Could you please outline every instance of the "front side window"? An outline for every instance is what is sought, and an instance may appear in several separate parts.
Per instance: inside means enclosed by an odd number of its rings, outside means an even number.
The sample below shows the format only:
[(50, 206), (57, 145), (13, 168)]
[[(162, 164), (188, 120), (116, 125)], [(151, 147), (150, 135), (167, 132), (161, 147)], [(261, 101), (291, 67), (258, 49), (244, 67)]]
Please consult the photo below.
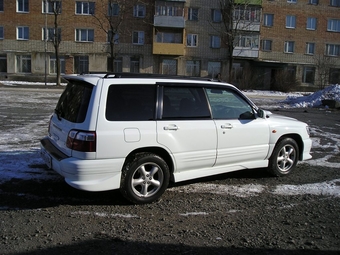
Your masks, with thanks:
[(211, 48), (220, 48), (221, 46), (221, 38), (218, 36), (211, 36), (211, 40), (210, 45)]
[(308, 54), (313, 55), (315, 52), (315, 43), (306, 43), (306, 54)]
[(60, 0), (58, 1), (53, 1), (45, 0), (42, 2), (43, 6), (43, 13), (47, 13), (51, 14), (56, 13), (60, 14), (62, 9), (62, 2)]
[(264, 18), (263, 22), (264, 26), (268, 26), (271, 27), (273, 26), (274, 18), (274, 14), (264, 14)]
[(288, 15), (286, 17), (286, 28), (295, 28), (296, 26), (296, 16)]
[(287, 53), (294, 53), (294, 47), (295, 43), (292, 41), (286, 41), (284, 45), (284, 52)]
[(17, 39), (20, 40), (28, 40), (29, 38), (29, 27), (23, 26), (19, 27), (17, 27)]
[(262, 40), (262, 50), (265, 51), (271, 51), (272, 49), (272, 40)]
[(188, 34), (187, 37), (187, 46), (190, 47), (197, 47), (198, 39), (198, 35), (196, 34)]
[(109, 3), (108, 6), (108, 16), (118, 16), (120, 11), (120, 8), (118, 3)]
[(149, 121), (155, 119), (156, 93), (156, 86), (152, 85), (130, 85), (127, 84), (123, 85), (113, 85), (109, 86), (107, 97), (106, 107), (106, 111), (105, 116), (108, 121)]
[(197, 61), (186, 61), (186, 76), (197, 77), (201, 76), (200, 75), (200, 62), (196, 60)]
[(92, 29), (76, 29), (76, 41), (79, 42), (93, 42), (94, 40), (94, 30)]
[(136, 17), (142, 18), (145, 17), (146, 13), (146, 7), (145, 5), (137, 4), (139, 5), (135, 5), (133, 8), (133, 16)]
[(203, 88), (197, 87), (176, 87), (166, 86), (163, 90), (163, 106), (162, 119), (204, 119), (211, 118), (209, 109), (205, 94)]
[(87, 15), (93, 15), (95, 12), (95, 2), (86, 2), (80, 1), (79, 3), (77, 0), (76, 5), (76, 14)]
[(17, 63), (16, 64), (17, 72), (20, 73), (31, 73), (31, 56), (29, 55), (17, 55), (16, 59)]
[(17, 0), (17, 12), (25, 12), (25, 13), (29, 12), (29, 0)]
[(236, 92), (231, 90), (216, 88), (212, 89), (205, 89), (211, 106), (212, 114), (214, 119), (249, 119), (254, 118), (253, 112), (252, 108), (247, 101), (243, 98)]
[(327, 31), (336, 32), (340, 32), (340, 19), (329, 19), (327, 25)]
[(198, 19), (198, 8), (189, 8), (188, 13), (188, 20), (197, 21)]
[(213, 9), (212, 12), (212, 21), (215, 22), (220, 22), (222, 21), (222, 17), (221, 10), (217, 9)]
[(334, 44), (326, 44), (326, 55), (331, 56), (340, 56), (340, 45)]
[(133, 44), (142, 45), (144, 44), (144, 32), (142, 31), (134, 31), (133, 34), (133, 39), (132, 37)]
[(304, 67), (303, 69), (303, 73), (302, 82), (305, 83), (314, 84), (315, 70), (315, 68), (313, 67)]
[(316, 18), (312, 17), (308, 17), (307, 20), (307, 24), (306, 29), (309, 30), (316, 30), (317, 20)]

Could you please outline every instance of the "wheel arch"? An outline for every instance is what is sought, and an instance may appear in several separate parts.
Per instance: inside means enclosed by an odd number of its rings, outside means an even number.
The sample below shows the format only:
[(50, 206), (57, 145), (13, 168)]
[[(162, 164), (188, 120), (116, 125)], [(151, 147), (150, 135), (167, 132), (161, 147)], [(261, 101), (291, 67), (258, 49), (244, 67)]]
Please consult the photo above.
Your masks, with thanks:
[(294, 140), (295, 140), (296, 144), (297, 142), (299, 152), (298, 157), (299, 160), (302, 160), (303, 156), (303, 152), (304, 148), (303, 141), (300, 135), (299, 135), (295, 133), (290, 133), (292, 134), (287, 134), (283, 135), (277, 140), (276, 144), (277, 144), (281, 141), (286, 138), (290, 138)]
[(159, 147), (144, 147), (133, 150), (129, 153), (125, 160), (124, 165), (135, 155), (143, 153), (153, 153), (161, 157), (167, 164), (168, 165), (171, 177), (171, 180), (173, 180), (174, 164), (173, 160), (168, 151), (163, 148)]

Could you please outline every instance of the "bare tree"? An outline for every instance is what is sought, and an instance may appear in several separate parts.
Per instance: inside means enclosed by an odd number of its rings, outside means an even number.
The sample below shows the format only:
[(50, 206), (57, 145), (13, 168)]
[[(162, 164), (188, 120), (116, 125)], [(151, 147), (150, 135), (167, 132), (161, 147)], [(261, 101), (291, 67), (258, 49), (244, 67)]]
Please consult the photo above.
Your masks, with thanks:
[(324, 89), (329, 83), (330, 74), (331, 70), (335, 65), (336, 63), (334, 58), (327, 56), (323, 54), (319, 54), (321, 55), (315, 55), (314, 57), (315, 63), (317, 70), (317, 77), (316, 84), (318, 85), (319, 89)]
[[(241, 48), (245, 46), (251, 48), (256, 45), (258, 48), (258, 36), (256, 40), (252, 39), (252, 35), (258, 35), (259, 31), (256, 31), (254, 24), (259, 21), (260, 17), (260, 8), (255, 6), (257, 5), (251, 3), (255, 1), (249, 0), (240, 1), (234, 0), (219, 0), (219, 6), (221, 14), (222, 20), (219, 26), (213, 25), (214, 29), (221, 35), (221, 39), (227, 50), (227, 54), (226, 58), (228, 67), (225, 79), (229, 82), (231, 82), (233, 78), (232, 76), (233, 64), (235, 56), (234, 55), (234, 50), (236, 46), (240, 44)], [(242, 52), (241, 50), (237, 54), (241, 56)]]
[(120, 47), (119, 42), (123, 36), (131, 34), (132, 25), (131, 20), (134, 11), (139, 11), (134, 9), (135, 5), (139, 1), (133, 0), (101, 0), (96, 2), (96, 11), (92, 15), (95, 21), (95, 25), (105, 33), (107, 38), (107, 45), (104, 50), (108, 53), (109, 56), (108, 71), (113, 72), (114, 70), (114, 61), (117, 56), (120, 52), (121, 48)]
[[(61, 14), (62, 2), (63, 1), (59, 1), (45, 0), (44, 3), (44, 7), (45, 13), (52, 13), (54, 18), (53, 21), (53, 28), (51, 29), (45, 27), (45, 40), (51, 42), (53, 45), (55, 53), (56, 61), (56, 85), (60, 85), (61, 81), (61, 75), (60, 58), (60, 54), (59, 49), (61, 41), (61, 30), (58, 25), (59, 23), (59, 18)], [(44, 25), (47, 25), (47, 21), (46, 24)]]

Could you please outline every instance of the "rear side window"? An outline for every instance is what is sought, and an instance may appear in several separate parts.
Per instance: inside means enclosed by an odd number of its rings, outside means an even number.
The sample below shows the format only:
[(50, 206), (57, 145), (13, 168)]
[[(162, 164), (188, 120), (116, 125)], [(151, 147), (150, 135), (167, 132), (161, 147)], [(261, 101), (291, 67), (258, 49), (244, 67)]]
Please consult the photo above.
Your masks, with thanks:
[(163, 92), (163, 108), (162, 119), (201, 119), (210, 118), (210, 112), (205, 94), (203, 88), (197, 87), (179, 87), (165, 86)]
[(108, 91), (106, 107), (106, 119), (110, 121), (140, 121), (153, 120), (155, 116), (156, 96), (156, 85), (110, 85)]
[(55, 111), (59, 119), (62, 118), (74, 123), (81, 123), (85, 120), (88, 107), (92, 92), (93, 88), (93, 85), (84, 82), (76, 81), (70, 81), (66, 87), (59, 100)]

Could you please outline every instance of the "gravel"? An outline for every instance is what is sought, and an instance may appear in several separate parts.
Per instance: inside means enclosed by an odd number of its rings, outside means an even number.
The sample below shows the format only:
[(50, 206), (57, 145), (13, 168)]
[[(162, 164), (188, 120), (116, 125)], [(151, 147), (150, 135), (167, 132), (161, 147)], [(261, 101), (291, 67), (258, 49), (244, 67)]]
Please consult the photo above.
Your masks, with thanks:
[[(301, 192), (294, 195), (276, 192), (283, 185), (293, 185), (290, 187), (305, 187), (301, 185), (331, 182), (335, 189), (340, 185), (340, 172), (338, 167), (327, 167), (321, 164), (300, 163), (291, 175), (281, 178), (270, 177), (264, 169), (248, 170), (225, 174), (172, 185), (164, 194), (160, 201), (146, 205), (131, 205), (116, 191), (98, 192), (94, 193), (81, 191), (69, 187), (60, 176), (45, 168), (43, 164), (26, 166), (34, 171), (49, 171), (54, 178), (46, 180), (36, 179), (26, 180), (15, 178), (0, 184), (0, 254), (173, 254), (313, 254), (340, 254), (340, 195), (320, 192)], [(309, 123), (314, 131), (313, 136), (320, 139), (321, 143), (339, 147), (331, 137), (323, 136), (324, 132), (330, 131), (339, 138), (340, 111), (320, 109), (280, 109), (273, 106), (272, 111), (288, 116), (292, 116)], [(331, 154), (329, 162), (339, 163), (340, 155), (339, 150), (326, 151), (323, 147), (317, 146), (312, 150), (314, 159), (323, 157)]]

